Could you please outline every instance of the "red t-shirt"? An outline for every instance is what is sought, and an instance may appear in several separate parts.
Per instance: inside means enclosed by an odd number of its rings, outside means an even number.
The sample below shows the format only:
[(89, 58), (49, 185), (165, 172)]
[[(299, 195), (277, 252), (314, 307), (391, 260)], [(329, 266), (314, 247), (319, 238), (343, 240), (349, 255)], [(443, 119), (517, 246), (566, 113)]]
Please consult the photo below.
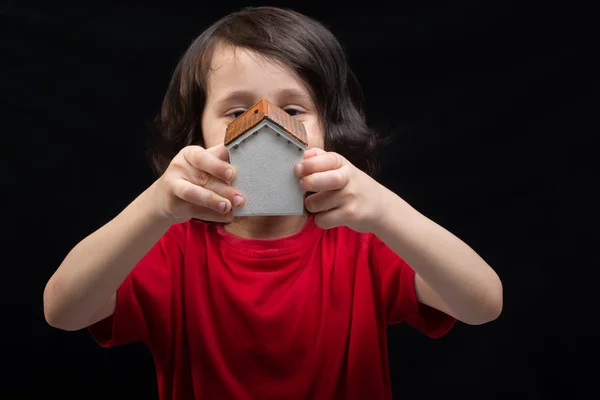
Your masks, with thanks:
[(101, 346), (108, 347), (138, 341), (146, 343), (154, 355), (160, 399), (304, 399), (390, 399), (391, 394), (386, 337), (388, 324), (405, 322), (434, 338), (444, 335), (456, 321), (452, 317), (417, 302), (414, 284), (414, 271), (374, 235), (355, 232), (347, 228), (319, 229), (311, 218), (297, 234), (279, 239), (245, 239), (230, 234), (220, 225), (195, 221), (174, 225), (137, 265), (118, 290), (116, 310), (112, 316), (89, 327), (90, 331)]

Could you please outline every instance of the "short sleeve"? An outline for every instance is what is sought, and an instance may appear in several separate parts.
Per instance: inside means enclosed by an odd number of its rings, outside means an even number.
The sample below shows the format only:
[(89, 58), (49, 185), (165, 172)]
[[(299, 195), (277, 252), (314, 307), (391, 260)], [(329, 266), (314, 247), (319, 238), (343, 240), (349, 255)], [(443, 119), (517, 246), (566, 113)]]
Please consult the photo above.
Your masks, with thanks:
[(141, 342), (149, 344), (154, 336), (159, 335), (169, 319), (172, 286), (171, 281), (171, 271), (183, 263), (183, 248), (185, 240), (184, 224), (177, 224), (172, 226), (138, 263), (118, 288), (116, 295), (116, 308), (112, 315), (88, 327), (90, 333), (95, 341), (102, 347), (107, 348), (134, 342)]
[(417, 298), (415, 286), (415, 271), (399, 256), (377, 237), (373, 236), (370, 252), (370, 261), (379, 277), (378, 282), (381, 286), (380, 288), (383, 302), (385, 306), (388, 324), (395, 324), (405, 322), (432, 338), (438, 338), (443, 336), (452, 328), (456, 321), (454, 317), (419, 302)]

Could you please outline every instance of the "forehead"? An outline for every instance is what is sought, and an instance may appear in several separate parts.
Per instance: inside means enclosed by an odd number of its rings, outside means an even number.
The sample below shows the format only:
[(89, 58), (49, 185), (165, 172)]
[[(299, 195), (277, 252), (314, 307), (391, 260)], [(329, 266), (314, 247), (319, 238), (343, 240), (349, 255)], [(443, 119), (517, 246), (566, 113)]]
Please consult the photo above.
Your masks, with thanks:
[(277, 93), (283, 93), (310, 98), (309, 92), (300, 78), (290, 67), (250, 50), (225, 44), (217, 44), (213, 52), (206, 78), (208, 101), (218, 101), (228, 97), (235, 92), (252, 94), (256, 98), (266, 97), (271, 98), (276, 97)]

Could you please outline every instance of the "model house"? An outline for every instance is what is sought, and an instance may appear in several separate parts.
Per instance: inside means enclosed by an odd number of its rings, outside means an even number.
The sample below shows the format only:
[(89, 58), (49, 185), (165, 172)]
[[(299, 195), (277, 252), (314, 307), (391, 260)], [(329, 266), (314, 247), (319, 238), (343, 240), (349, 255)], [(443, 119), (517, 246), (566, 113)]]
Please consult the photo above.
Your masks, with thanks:
[(232, 184), (245, 195), (246, 201), (244, 206), (234, 210), (234, 216), (265, 216), (302, 214), (304, 210), (304, 199), (302, 190), (299, 185), (299, 181), (294, 172), (294, 165), (303, 159), (304, 152), (307, 148), (307, 135), (303, 124), (297, 121), (285, 111), (275, 106), (266, 99), (262, 99), (228, 125), (224, 142), (229, 152), (229, 162), (238, 169), (236, 179)]

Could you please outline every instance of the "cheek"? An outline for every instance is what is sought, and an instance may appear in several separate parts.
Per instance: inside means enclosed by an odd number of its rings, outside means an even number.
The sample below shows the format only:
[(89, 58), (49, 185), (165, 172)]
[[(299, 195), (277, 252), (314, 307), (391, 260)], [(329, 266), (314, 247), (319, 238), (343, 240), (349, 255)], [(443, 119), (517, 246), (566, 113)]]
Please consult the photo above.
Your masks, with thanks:
[(324, 136), (323, 131), (319, 123), (318, 123), (312, 121), (305, 123), (308, 139), (308, 149), (316, 147), (323, 149), (324, 147)]
[(202, 130), (205, 148), (210, 148), (223, 143), (225, 135), (226, 130), (226, 126), (223, 126), (215, 121), (208, 121), (204, 120), (202, 123)]
[(224, 141), (224, 136), (223, 134), (220, 138), (215, 135), (205, 134), (204, 137), (205, 148), (210, 148), (216, 146), (220, 144)]

